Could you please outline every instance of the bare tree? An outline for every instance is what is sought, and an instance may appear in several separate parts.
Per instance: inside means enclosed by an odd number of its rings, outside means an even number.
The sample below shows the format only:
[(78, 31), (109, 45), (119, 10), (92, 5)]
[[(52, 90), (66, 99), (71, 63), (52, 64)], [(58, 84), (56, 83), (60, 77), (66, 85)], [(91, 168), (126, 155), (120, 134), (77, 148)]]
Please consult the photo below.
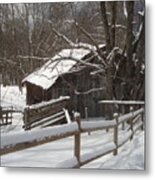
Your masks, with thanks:
[[(6, 4), (0, 5), (0, 37), (2, 44), (0, 51), (0, 65), (1, 71), (7, 82), (14, 81), (13, 78), (19, 76), (18, 81), (31, 72), (36, 68), (40, 66), (52, 56), (61, 49), (69, 47), (76, 48), (84, 48), (89, 49), (93, 56), (97, 60), (93, 64), (89, 62), (78, 62), (86, 67), (91, 66), (92, 70), (91, 75), (106, 82), (106, 98), (107, 100), (116, 99), (123, 99), (127, 100), (132, 99), (144, 99), (144, 52), (145, 47), (144, 44), (145, 25), (144, 6), (143, 2), (138, 1), (136, 2), (129, 1), (125, 2), (119, 2), (115, 1), (111, 2), (103, 2), (56, 3), (26, 4)], [(98, 43), (106, 44), (106, 50), (102, 51)], [(112, 108), (107, 108), (108, 114), (111, 114)], [(94, 47), (93, 49), (86, 45), (87, 42)], [(86, 91), (80, 93), (92, 92), (93, 90), (89, 89)], [(140, 6), (144, 8), (140, 11), (136, 8)], [(10, 64), (11, 66), (14, 71), (10, 71)], [(76, 88), (74, 92), (79, 92)], [(29, 64), (31, 64), (31, 68), (29, 68)], [(16, 79), (14, 83), (18, 83)]]

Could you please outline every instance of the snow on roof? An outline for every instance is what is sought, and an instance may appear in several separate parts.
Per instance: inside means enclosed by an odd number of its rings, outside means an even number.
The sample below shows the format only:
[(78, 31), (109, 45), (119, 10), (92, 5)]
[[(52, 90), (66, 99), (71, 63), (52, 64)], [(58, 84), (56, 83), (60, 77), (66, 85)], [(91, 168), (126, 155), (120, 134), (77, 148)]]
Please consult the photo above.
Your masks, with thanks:
[[(29, 82), (38, 86), (42, 87), (43, 89), (47, 89), (49, 88), (55, 83), (59, 76), (69, 71), (77, 62), (72, 59), (77, 59), (81, 60), (85, 56), (90, 53), (90, 50), (88, 49), (78, 48), (76, 49), (64, 49), (52, 58), (39, 69), (29, 75), (25, 78), (24, 78), (22, 82)], [(62, 59), (58, 61), (54, 61), (57, 59)]]

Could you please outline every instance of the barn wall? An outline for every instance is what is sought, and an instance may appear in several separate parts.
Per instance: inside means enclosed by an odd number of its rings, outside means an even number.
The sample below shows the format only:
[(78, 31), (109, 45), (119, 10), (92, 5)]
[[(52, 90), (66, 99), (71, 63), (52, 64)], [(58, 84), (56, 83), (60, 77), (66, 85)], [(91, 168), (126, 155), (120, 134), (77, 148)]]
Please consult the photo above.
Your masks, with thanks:
[(104, 86), (104, 81), (100, 81), (97, 79), (91, 77), (93, 76), (90, 76), (90, 69), (86, 69), (82, 71), (82, 72), (70, 75), (63, 76), (63, 78), (59, 78), (55, 84), (48, 90), (47, 95), (47, 99), (53, 99), (57, 98), (61, 96), (70, 96), (71, 98), (71, 100), (68, 108), (69, 108), (70, 113), (72, 113), (72, 111), (77, 111), (81, 113), (82, 117), (86, 116), (85, 115), (85, 107), (89, 108), (88, 109), (88, 113), (90, 117), (99, 116), (100, 116), (104, 115), (103, 108), (98, 103), (98, 101), (104, 98), (105, 94), (105, 92), (103, 91), (94, 92), (87, 94), (75, 94), (74, 89), (78, 90), (78, 92), (85, 92), (89, 90), (90, 89)]
[[(81, 114), (83, 118), (84, 116), (85, 112), (85, 107), (88, 107), (88, 112), (89, 116), (104, 116), (104, 110), (102, 106), (98, 105), (98, 101), (102, 99), (105, 99), (105, 91), (92, 92), (88, 94), (77, 94), (75, 93), (75, 89), (79, 91), (80, 92), (84, 92), (90, 90), (88, 89), (103, 87), (105, 86), (104, 82), (106, 81), (102, 80), (99, 80), (99, 78), (95, 78), (91, 76), (90, 77), (90, 72), (93, 70), (88, 67), (87, 68), (83, 67), (85, 68), (81, 71), (77, 73), (67, 74), (62, 76), (58, 78), (56, 82), (52, 87), (47, 90), (43, 90), (41, 87), (33, 85), (33, 84), (26, 82), (27, 92), (27, 104), (32, 104), (40, 102), (44, 100), (47, 100), (59, 98), (61, 96), (70, 96), (71, 100), (68, 109), (69, 107), (70, 114), (73, 110), (75, 111), (79, 111)], [(91, 52), (84, 57), (83, 56), (83, 60), (92, 57), (92, 56)], [(77, 70), (78, 69), (82, 67), (83, 69), (82, 65), (77, 64), (77, 65), (73, 67)], [(90, 63), (92, 63), (96, 62), (96, 58), (92, 58)], [(103, 46), (100, 50), (105, 51), (106, 46)]]
[(44, 100), (47, 100), (59, 98), (61, 96), (70, 96), (71, 98), (70, 103), (68, 107), (70, 114), (72, 114), (72, 111), (76, 111), (80, 112), (82, 117), (86, 116), (85, 115), (85, 107), (89, 108), (88, 109), (88, 114), (90, 117), (103, 116), (104, 116), (104, 111), (103, 106), (99, 105), (98, 102), (99, 100), (104, 99), (105, 95), (105, 91), (100, 91), (82, 94), (77, 94), (75, 93), (75, 89), (79, 92), (86, 92), (91, 89), (93, 88), (97, 88), (105, 86), (104, 84), (104, 80), (102, 81), (97, 78), (90, 76), (90, 69), (84, 69), (78, 73), (65, 75), (63, 77), (59, 77), (55, 84), (50, 88), (48, 90), (44, 90), (40, 87), (30, 83), (26, 83), (27, 91), (27, 104), (31, 105), (32, 104), (38, 103)]
[(26, 82), (27, 95), (26, 96), (26, 103), (29, 105), (38, 103), (44, 100), (44, 93), (45, 93), (42, 88), (33, 84)]
[[(82, 113), (83, 117), (85, 113), (84, 111), (86, 106), (88, 109), (88, 113), (90, 117), (102, 116), (103, 115), (103, 111), (102, 107), (98, 104), (98, 101), (104, 98), (105, 94), (105, 91), (96, 91), (86, 94), (78, 95), (77, 100), (77, 109)], [(86, 92), (91, 89), (96, 88), (98, 88), (104, 86), (104, 82), (97, 80), (99, 79), (91, 76), (90, 75), (90, 70), (86, 70), (88, 71), (84, 72), (81, 74), (80, 75), (77, 82), (78, 86), (78, 90), (81, 92)]]

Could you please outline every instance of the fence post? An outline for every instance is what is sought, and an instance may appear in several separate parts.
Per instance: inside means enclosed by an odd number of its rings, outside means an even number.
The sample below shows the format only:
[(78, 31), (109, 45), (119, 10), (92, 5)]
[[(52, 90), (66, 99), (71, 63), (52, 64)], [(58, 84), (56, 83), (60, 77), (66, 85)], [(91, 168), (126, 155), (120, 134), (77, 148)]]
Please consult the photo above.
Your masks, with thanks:
[(133, 138), (134, 133), (133, 132), (133, 116), (134, 118), (133, 112), (133, 108), (134, 107), (130, 106), (130, 112), (132, 113), (132, 117), (130, 119), (130, 123), (129, 121), (130, 125), (130, 128), (132, 132), (132, 134), (130, 140), (134, 139)]
[(6, 126), (8, 123), (8, 111), (6, 109)]
[(80, 148), (81, 144), (81, 136), (80, 135), (81, 131), (80, 133), (81, 129), (81, 122), (80, 113), (76, 113), (78, 112), (74, 113), (74, 118), (78, 125), (78, 133), (75, 134), (74, 139), (74, 155), (77, 159), (78, 163), (78, 167), (80, 167), (80, 150), (81, 146)]
[(0, 105), (0, 121), (3, 125), (3, 116), (2, 111), (2, 107)]
[(11, 106), (11, 110), (10, 115), (11, 123), (12, 125), (13, 113), (13, 106)]
[(144, 128), (144, 108), (141, 114), (141, 118), (142, 124), (141, 129), (143, 132)]
[(30, 130), (30, 127), (28, 123), (29, 113), (29, 108), (28, 107), (24, 109), (24, 121), (25, 125), (24, 129), (26, 130)]
[[(88, 120), (88, 107), (85, 107), (85, 118), (87, 122)], [(90, 131), (88, 131), (88, 135), (90, 135)]]
[(125, 130), (125, 122), (123, 120), (122, 125), (122, 130)]
[(113, 153), (115, 155), (117, 155), (118, 151), (118, 113), (114, 113), (113, 116), (116, 121), (116, 124), (114, 128), (114, 142), (116, 146), (116, 148)]
[(125, 122), (122, 122), (122, 130), (125, 130)]

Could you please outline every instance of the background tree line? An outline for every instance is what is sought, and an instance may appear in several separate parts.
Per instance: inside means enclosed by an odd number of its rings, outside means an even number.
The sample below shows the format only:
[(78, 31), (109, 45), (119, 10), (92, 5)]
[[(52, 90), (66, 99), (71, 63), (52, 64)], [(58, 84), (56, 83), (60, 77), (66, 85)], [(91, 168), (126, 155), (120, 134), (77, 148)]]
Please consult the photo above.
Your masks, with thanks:
[[(107, 99), (144, 99), (145, 73), (144, 74), (145, 60), (145, 21), (144, 10), (145, 6), (144, 1), (131, 1), (127, 2), (121, 1), (112, 1), (110, 2), (80, 2), (46, 3), (4, 4), (0, 4), (0, 40), (1, 44), (0, 49), (0, 69), (3, 84), (17, 84), (20, 86), (22, 78), (40, 66), (57, 52), (64, 48), (70, 47), (70, 45), (61, 38), (53, 30), (53, 28), (75, 43), (83, 42), (93, 44), (102, 44), (106, 43), (106, 53), (102, 56), (106, 64), (107, 62), (106, 71), (96, 75), (106, 77)], [(118, 55), (117, 48), (122, 49), (121, 56)]]

